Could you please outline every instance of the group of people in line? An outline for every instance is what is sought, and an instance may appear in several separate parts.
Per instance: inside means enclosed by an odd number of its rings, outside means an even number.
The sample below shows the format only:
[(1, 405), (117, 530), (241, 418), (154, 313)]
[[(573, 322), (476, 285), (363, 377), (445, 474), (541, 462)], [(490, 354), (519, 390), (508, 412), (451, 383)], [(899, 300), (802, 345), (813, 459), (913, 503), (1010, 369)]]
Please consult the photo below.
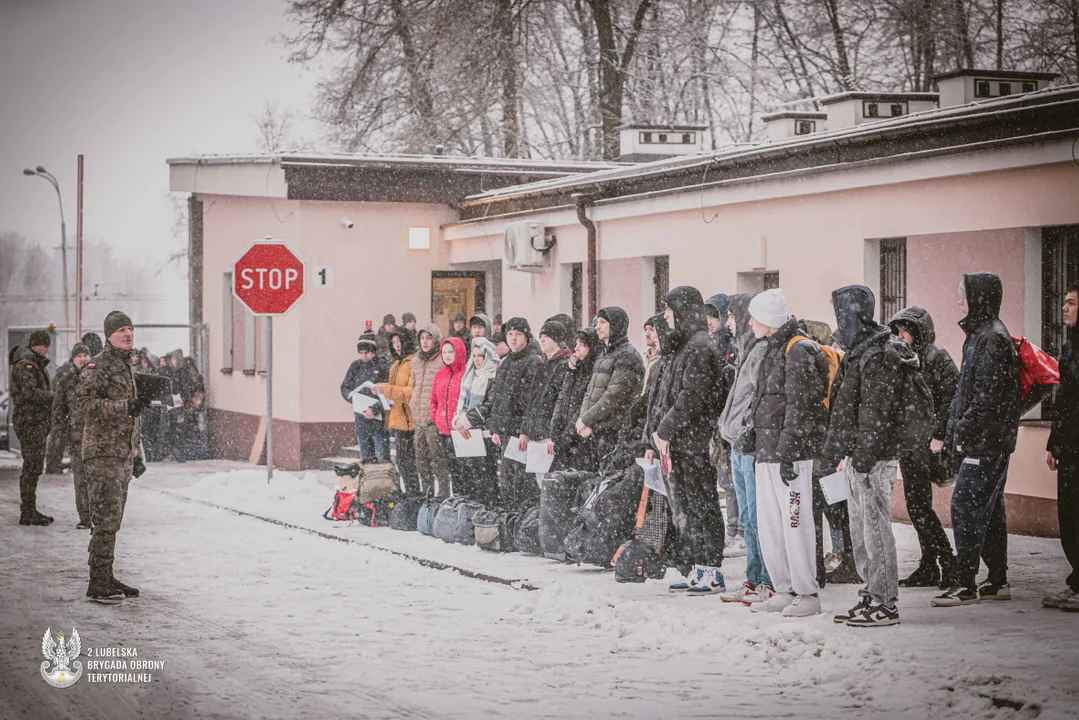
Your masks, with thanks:
[[(591, 326), (575, 330), (568, 314), (551, 316), (534, 333), (528, 319), (455, 315), (449, 338), (433, 323), (418, 329), (411, 313), (400, 328), (389, 315), (378, 332), (365, 331), (339, 391), (346, 401), (365, 382), (372, 396), (386, 398), (355, 415), (356, 436), (364, 460), (389, 461), (391, 439), (406, 494), (451, 490), (491, 507), (518, 510), (538, 502), (541, 488), (522, 463), (502, 460), (511, 442), (522, 452), (530, 441), (546, 441), (553, 471), (597, 471), (626, 434), (639, 438), (647, 461), (660, 460), (675, 537), (662, 551), (684, 577), (669, 586), (672, 593), (716, 595), (759, 611), (798, 617), (821, 613), (819, 590), (827, 581), (862, 583), (858, 604), (834, 616), (835, 622), (864, 627), (897, 625), (899, 587), (938, 587), (933, 606), (949, 607), (1010, 598), (1004, 488), (1021, 416), (1020, 364), (1011, 336), (999, 317), (1004, 288), (995, 273), (964, 274), (957, 294), (966, 338), (959, 367), (936, 341), (933, 319), (924, 308), (909, 306), (881, 325), (873, 292), (861, 284), (839, 288), (831, 294), (836, 325), (794, 317), (782, 289), (705, 298), (693, 286), (676, 287), (665, 296), (663, 312), (644, 321), (644, 355), (629, 341), (630, 319), (621, 307), (602, 308)], [(1079, 610), (1079, 375), (1075, 332), (1079, 287), (1070, 287), (1063, 307), (1069, 340), (1062, 353), (1047, 465), (1058, 473), (1061, 537), (1072, 571), (1065, 589), (1042, 600), (1045, 606)], [(901, 470), (907, 507), (921, 546), (921, 561), (911, 576), (899, 579), (890, 497)], [(736, 534), (747, 555), (746, 582), (728, 590), (720, 568)], [(932, 504), (932, 484), (943, 484), (956, 476), (951, 506), (955, 551)], [(457, 457), (452, 435), (481, 434), (486, 452), (482, 457)], [(838, 565), (829, 574), (823, 559), (822, 518), (827, 517)], [(840, 475), (847, 499), (829, 504), (820, 485)], [(725, 524), (720, 499), (722, 489), (728, 510)], [(976, 579), (982, 559), (989, 575)]]

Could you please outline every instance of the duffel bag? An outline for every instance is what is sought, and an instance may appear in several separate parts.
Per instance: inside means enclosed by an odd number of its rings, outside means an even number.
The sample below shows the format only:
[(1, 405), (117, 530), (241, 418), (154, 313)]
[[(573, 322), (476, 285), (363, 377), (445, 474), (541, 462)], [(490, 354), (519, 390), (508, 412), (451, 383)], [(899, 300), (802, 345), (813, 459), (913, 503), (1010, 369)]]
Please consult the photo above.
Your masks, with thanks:
[(552, 559), (565, 560), (564, 539), (571, 529), (576, 518), (575, 512), (578, 502), (578, 493), (586, 481), (595, 477), (595, 473), (570, 471), (548, 473), (543, 480), (538, 519), (538, 535), (543, 554)]
[(457, 518), (457, 512), (460, 504), (467, 501), (467, 496), (454, 496), (444, 500), (438, 510), (434, 523), (434, 536), (448, 543), (454, 543), (456, 538)]
[(515, 552), (514, 535), (519, 516), (517, 512), (507, 512), (497, 509), (478, 511), (473, 519), (475, 543), (480, 549), (493, 552)]
[(474, 518), (479, 512), (483, 512), (485, 508), (481, 503), (474, 501), (468, 500), (459, 504), (457, 510), (457, 520), (454, 541), (455, 543), (465, 545), (471, 545), (475, 544)]
[(391, 529), (405, 531), (417, 531), (418, 514), (425, 500), (423, 496), (416, 495), (402, 498), (398, 500), (391, 511), (389, 520)]
[(434, 525), (440, 507), (445, 498), (437, 496), (428, 496), (424, 500), (417, 515), (417, 529), (420, 533), (431, 536), (434, 536)]
[(591, 564), (607, 568), (611, 567), (614, 554), (621, 545), (634, 535), (636, 512), (644, 485), (642, 468), (636, 464), (619, 474), (604, 478), (596, 484), (589, 482), (583, 487), (591, 489), (589, 495), (577, 512), (578, 521), (565, 539), (566, 557), (574, 562)]
[(393, 498), (400, 494), (399, 476), (396, 466), (391, 462), (368, 462), (362, 465), (358, 477), (358, 497), (360, 504), (368, 503), (378, 500), (385, 500)]
[(615, 577), (618, 582), (635, 582), (642, 583), (648, 579), (661, 579), (665, 576), (666, 566), (661, 552), (643, 540), (634, 538), (620, 546), (614, 555), (613, 562), (615, 573)]
[(388, 527), (390, 523), (390, 515), (395, 505), (394, 501), (383, 500), (379, 500), (357, 505), (357, 520), (362, 524), (371, 527)]
[(534, 506), (521, 513), (514, 535), (514, 543), (517, 550), (523, 553), (542, 556), (543, 552), (539, 537), (539, 506)]

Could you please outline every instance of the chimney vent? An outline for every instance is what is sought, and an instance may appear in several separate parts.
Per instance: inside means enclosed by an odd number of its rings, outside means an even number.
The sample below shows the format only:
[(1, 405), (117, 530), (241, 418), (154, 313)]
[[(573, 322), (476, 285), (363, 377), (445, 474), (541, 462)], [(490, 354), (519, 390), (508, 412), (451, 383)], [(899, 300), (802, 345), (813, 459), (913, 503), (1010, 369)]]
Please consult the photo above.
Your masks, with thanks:
[(810, 134), (825, 130), (827, 114), (822, 112), (802, 111), (781, 111), (763, 115), (761, 119), (766, 127), (769, 141)]
[(933, 77), (940, 90), (940, 107), (950, 107), (993, 98), (1032, 92), (1043, 89), (1058, 76), (1052, 73), (1021, 72), (971, 69), (972, 70), (958, 70)]
[(673, 125), (629, 124), (620, 127), (620, 156), (618, 160), (624, 162), (645, 162), (702, 152), (705, 148), (705, 136), (708, 129), (706, 125)]
[(939, 97), (938, 93), (873, 93), (852, 91), (829, 96), (821, 99), (820, 103), (827, 108), (827, 128), (831, 130), (860, 125), (865, 123), (888, 119), (937, 108)]

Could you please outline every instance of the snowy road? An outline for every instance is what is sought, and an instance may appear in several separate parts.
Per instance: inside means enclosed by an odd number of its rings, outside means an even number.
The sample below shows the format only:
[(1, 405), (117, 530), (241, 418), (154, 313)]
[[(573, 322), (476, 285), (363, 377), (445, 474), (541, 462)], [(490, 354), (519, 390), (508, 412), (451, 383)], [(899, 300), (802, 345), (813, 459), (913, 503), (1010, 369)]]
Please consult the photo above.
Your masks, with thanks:
[[(117, 576), (142, 589), (142, 597), (115, 608), (85, 602), (87, 532), (77, 530), (70, 480), (44, 476), (38, 504), (58, 519), (52, 528), (19, 527), (17, 472), (0, 468), (0, 718), (264, 717), (468, 718), (483, 717), (854, 717), (1073, 717), (1079, 692), (1079, 616), (1038, 609), (1040, 595), (1063, 578), (1064, 561), (1056, 540), (1012, 538), (1011, 561), (1015, 601), (954, 609), (929, 608), (930, 591), (903, 591), (901, 627), (869, 630), (834, 626), (828, 615), (802, 622), (760, 617), (712, 598), (668, 597), (663, 584), (619, 585), (606, 573), (516, 555), (496, 556), (409, 533), (331, 524), (318, 516), (332, 497), (327, 477), (280, 475), (271, 491), (245, 471), (202, 477), (240, 464), (196, 463), (183, 466), (156, 465), (133, 485), (118, 545)], [(39, 678), (41, 636), (45, 629), (78, 629), (86, 648), (134, 646), (140, 659), (164, 661), (148, 684), (80, 683), (60, 691)], [(425, 567), (378, 549), (335, 541), (191, 501), (235, 507), (342, 537), (509, 579), (525, 579), (541, 589), (532, 592)], [(821, 597), (828, 614), (853, 604), (854, 586), (829, 586)], [(902, 572), (913, 568), (916, 544), (912, 528), (896, 525)], [(729, 585), (745, 576), (743, 558), (725, 564)]]

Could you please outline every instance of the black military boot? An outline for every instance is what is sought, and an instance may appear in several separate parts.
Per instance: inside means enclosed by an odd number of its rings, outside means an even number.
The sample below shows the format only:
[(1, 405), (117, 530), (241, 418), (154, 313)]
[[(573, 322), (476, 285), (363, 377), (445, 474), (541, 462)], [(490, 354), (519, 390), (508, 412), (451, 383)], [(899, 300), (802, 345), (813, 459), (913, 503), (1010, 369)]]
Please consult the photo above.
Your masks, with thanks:
[(54, 518), (52, 516), (48, 516), (35, 509), (34, 511), (35, 515), (38, 520), (43, 520), (46, 525), (54, 522)]
[(31, 513), (21, 512), (20, 517), (19, 524), (26, 526), (47, 526), (51, 523), (51, 519), (38, 513)]
[(112, 573), (110, 568), (110, 580), (111, 586), (121, 592), (125, 598), (135, 598), (139, 597), (139, 589), (127, 585), (117, 580)]
[(899, 587), (938, 587), (941, 582), (941, 574), (935, 557), (931, 556), (923, 556), (917, 569), (908, 577), (899, 581)]
[(87, 599), (98, 603), (114, 605), (122, 603), (125, 597), (123, 592), (111, 583), (111, 570), (106, 566), (90, 565), (90, 580), (86, 595)]

